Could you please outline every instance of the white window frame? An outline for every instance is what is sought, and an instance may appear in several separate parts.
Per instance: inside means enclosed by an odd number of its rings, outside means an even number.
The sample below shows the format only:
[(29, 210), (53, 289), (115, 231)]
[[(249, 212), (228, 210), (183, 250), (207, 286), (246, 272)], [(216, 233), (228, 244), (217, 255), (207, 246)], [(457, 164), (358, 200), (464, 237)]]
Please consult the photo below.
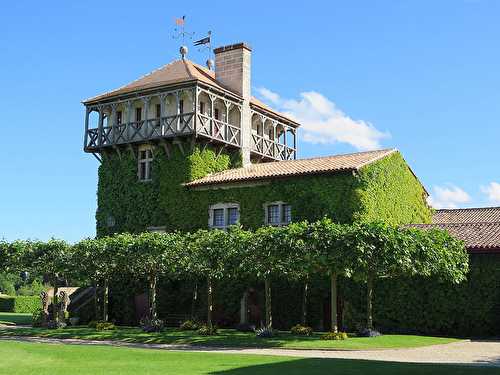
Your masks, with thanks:
[[(285, 215), (284, 207), (286, 206), (290, 206), (290, 210), (292, 208), (290, 204), (286, 202), (280, 201), (277, 201), (273, 202), (268, 202), (263, 205), (264, 211), (264, 221), (265, 225), (274, 226), (285, 226), (291, 223), (292, 221), (292, 216), (290, 213), (290, 221), (288, 222), (284, 221)], [(279, 208), (279, 222), (275, 223), (271, 223), (269, 222), (269, 218), (268, 211), (270, 206), (278, 206)]]
[[(148, 145), (141, 145), (138, 149), (138, 165), (137, 174), (139, 182), (150, 182), (152, 179), (152, 165), (154, 157), (154, 151), (152, 146)], [(150, 151), (152, 157), (147, 157), (143, 159), (141, 157), (141, 151)], [(141, 168), (143, 164), (145, 168), (145, 177), (143, 180), (141, 177)]]
[[(240, 208), (238, 203), (218, 203), (209, 206), (208, 215), (208, 227), (212, 229), (220, 229), (224, 230), (228, 229), (230, 225), (236, 225), (234, 224), (229, 224), (229, 209), (237, 209), (238, 215), (237, 224), (240, 220)], [(224, 224), (221, 226), (214, 226), (214, 210), (218, 209), (223, 209), (223, 218)]]

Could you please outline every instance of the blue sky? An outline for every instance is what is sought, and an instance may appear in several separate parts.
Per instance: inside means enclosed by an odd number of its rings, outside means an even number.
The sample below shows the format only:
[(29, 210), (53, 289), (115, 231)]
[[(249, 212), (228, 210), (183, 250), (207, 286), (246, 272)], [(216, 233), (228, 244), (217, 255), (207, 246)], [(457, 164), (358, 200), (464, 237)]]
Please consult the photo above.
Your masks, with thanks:
[[(54, 236), (73, 241), (95, 234), (97, 160), (82, 151), (84, 110), (80, 100), (122, 85), (178, 57), (179, 41), (172, 39), (173, 18), (187, 14), (187, 28), (201, 38), (208, 29), (213, 31), (216, 46), (245, 40), (253, 46), (253, 80), (254, 94), (307, 120), (300, 144), (300, 158), (355, 151), (374, 146), (397, 147), (433, 196), (435, 204), (445, 206), (470, 206), (500, 204), (499, 142), (500, 136), (500, 2), (492, 0), (446, 1), (308, 1), (296, 6), (291, 1), (213, 2), (121, 1), (56, 1), (41, 3), (37, 1), (5, 2), (0, 13), (0, 93), (2, 135), (0, 139), (0, 237), (45, 239)], [(201, 64), (207, 57), (191, 46), (189, 58)]]

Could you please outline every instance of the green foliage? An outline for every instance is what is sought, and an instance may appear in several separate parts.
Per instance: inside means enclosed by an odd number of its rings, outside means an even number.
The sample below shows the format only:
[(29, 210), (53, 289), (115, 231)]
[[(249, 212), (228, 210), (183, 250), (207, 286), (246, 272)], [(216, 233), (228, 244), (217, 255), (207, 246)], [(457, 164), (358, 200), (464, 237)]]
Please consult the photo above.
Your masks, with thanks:
[(346, 332), (329, 332), (320, 336), (320, 339), (323, 340), (345, 340), (349, 337), (348, 336)]
[(297, 324), (291, 328), (290, 333), (294, 335), (307, 336), (311, 336), (313, 332), (313, 330), (312, 328), (308, 326), (304, 326), (300, 324)]
[(359, 183), (356, 191), (360, 209), (354, 215), (354, 220), (367, 222), (382, 221), (391, 225), (418, 223), (430, 223), (432, 214), (431, 209), (425, 202), (426, 192), (398, 151), (376, 162), (361, 168), (357, 179)]
[(184, 331), (194, 330), (198, 330), (200, 328), (200, 324), (197, 322), (193, 320), (186, 320), (179, 326), (179, 330)]
[(109, 331), (114, 330), (117, 328), (116, 327), (113, 323), (104, 321), (90, 321), (87, 327), (95, 329), (97, 331)]
[(14, 296), (17, 292), (16, 293), (15, 283), (19, 281), (19, 277), (15, 275), (7, 273), (0, 273), (0, 293), (7, 295)]
[(41, 327), (43, 323), (43, 317), (44, 313), (42, 309), (42, 308), (38, 307), (32, 314), (32, 326), (35, 327)]
[(41, 292), (46, 290), (47, 288), (42, 282), (36, 279), (29, 283), (30, 284), (21, 285), (17, 291), (17, 294), (21, 296), (39, 296)]
[(202, 325), (197, 331), (198, 334), (202, 336), (209, 336), (216, 335), (217, 333), (217, 328), (215, 325), (209, 326), (211, 325)]
[(37, 296), (17, 296), (13, 297), (9, 296), (10, 297), (0, 297), (0, 311), (4, 312), (23, 313), (33, 313), (40, 305), (40, 298)]

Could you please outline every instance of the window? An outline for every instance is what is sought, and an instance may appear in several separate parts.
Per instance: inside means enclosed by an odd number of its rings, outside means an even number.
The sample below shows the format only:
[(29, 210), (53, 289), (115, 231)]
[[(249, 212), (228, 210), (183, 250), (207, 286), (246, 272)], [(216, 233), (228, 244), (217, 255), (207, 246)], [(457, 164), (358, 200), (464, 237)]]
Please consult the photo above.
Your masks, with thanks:
[(182, 114), (184, 113), (184, 102), (181, 98), (181, 100), (179, 100), (179, 113)]
[(239, 205), (235, 203), (219, 203), (209, 207), (209, 227), (212, 228), (223, 229), (227, 229), (229, 226), (237, 224), (239, 221)]
[(200, 102), (200, 112), (201, 114), (205, 114), (205, 104), (204, 102)]
[(269, 128), (271, 129), (268, 129), (268, 135), (269, 139), (274, 140), (274, 133), (273, 128)]
[(264, 205), (265, 213), (265, 223), (268, 225), (278, 226), (290, 224), (292, 220), (292, 214), (291, 205), (283, 202), (272, 202)]
[(139, 148), (138, 172), (139, 181), (150, 181), (152, 172), (153, 152), (152, 148), (148, 146)]
[(219, 109), (217, 108), (214, 109), (214, 115), (215, 113), (214, 118), (217, 120), (219, 120)]
[(267, 208), (267, 219), (268, 224), (275, 225), (279, 225), (281, 221), (280, 214), (280, 206), (276, 204), (272, 204), (274, 205), (269, 205)]
[(140, 122), (142, 119), (142, 108), (138, 107), (137, 106), (135, 115), (136, 122)]
[(122, 111), (117, 111), (116, 114), (116, 123), (117, 125), (121, 125), (122, 123)]

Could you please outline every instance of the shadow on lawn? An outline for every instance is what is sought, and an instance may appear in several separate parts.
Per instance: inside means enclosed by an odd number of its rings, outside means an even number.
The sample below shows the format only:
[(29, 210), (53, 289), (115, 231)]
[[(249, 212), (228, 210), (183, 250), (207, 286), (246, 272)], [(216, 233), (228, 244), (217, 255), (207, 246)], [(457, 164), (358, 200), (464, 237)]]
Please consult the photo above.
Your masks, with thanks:
[(492, 367), (467, 366), (455, 365), (403, 363), (360, 360), (328, 359), (298, 359), (294, 360), (267, 364), (249, 366), (228, 370), (213, 372), (208, 373), (211, 375), (279, 375), (283, 374), (290, 375), (322, 375), (331, 374), (354, 375), (368, 374), (373, 375), (398, 375), (402, 374), (409, 375), (423, 374), (442, 375), (499, 374), (499, 369)]

